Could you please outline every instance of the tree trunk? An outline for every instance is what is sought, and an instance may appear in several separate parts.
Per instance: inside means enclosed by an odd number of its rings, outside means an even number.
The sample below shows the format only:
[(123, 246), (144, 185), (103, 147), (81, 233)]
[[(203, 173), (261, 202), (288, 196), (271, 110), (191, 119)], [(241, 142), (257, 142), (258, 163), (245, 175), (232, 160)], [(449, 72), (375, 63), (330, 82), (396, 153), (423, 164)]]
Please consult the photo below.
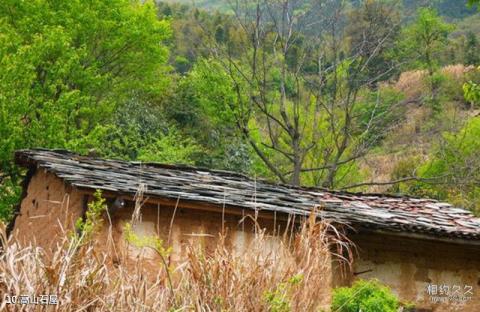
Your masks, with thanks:
[(300, 158), (299, 155), (296, 154), (294, 157), (293, 167), (293, 172), (291, 182), (291, 184), (296, 186), (300, 186), (301, 180), (300, 175), (302, 167), (302, 163)]
[(301, 178), (300, 176), (302, 168), (303, 159), (302, 154), (300, 142), (300, 135), (296, 132), (293, 138), (293, 171), (291, 182), (292, 185), (299, 186), (301, 182)]

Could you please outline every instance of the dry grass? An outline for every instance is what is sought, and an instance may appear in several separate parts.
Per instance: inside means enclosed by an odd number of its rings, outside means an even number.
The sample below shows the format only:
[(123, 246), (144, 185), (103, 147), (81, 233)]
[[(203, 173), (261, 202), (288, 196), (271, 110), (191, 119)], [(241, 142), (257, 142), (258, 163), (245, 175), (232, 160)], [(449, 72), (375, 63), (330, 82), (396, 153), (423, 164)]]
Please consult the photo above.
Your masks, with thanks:
[[(404, 93), (407, 99), (413, 101), (419, 100), (428, 88), (425, 81), (425, 77), (427, 74), (427, 70), (415, 70), (411, 71), (402, 72), (398, 80), (394, 85), (394, 88), (399, 91)], [(473, 66), (467, 66), (460, 64), (455, 65), (449, 65), (441, 68), (440, 72), (447, 77), (448, 77), (457, 83), (462, 84), (465, 79), (465, 74), (475, 69)]]
[(406, 99), (410, 100), (419, 99), (425, 91), (426, 87), (424, 82), (424, 78), (426, 74), (426, 70), (415, 70), (413, 71), (408, 71), (401, 73), (401, 74), (398, 80), (394, 85), (395, 89), (405, 94)]
[[(144, 276), (139, 270), (128, 270), (122, 266), (112, 267), (107, 260), (107, 255), (98, 253), (92, 240), (78, 244), (78, 240), (66, 237), (51, 256), (40, 248), (32, 246), (21, 248), (18, 243), (6, 237), (4, 227), (0, 231), (1, 242), (4, 248), (0, 255), (0, 292), (3, 300), (4, 295), (26, 295), (57, 294), (60, 304), (56, 306), (24, 305), (0, 305), (0, 311), (287, 311), (317, 311), (328, 306), (330, 291), (331, 269), (332, 251), (351, 256), (349, 245), (343, 235), (327, 222), (317, 222), (312, 216), (294, 231), (275, 237), (276, 244), (272, 244), (272, 237), (259, 230), (244, 253), (235, 253), (225, 246), (225, 236), (220, 234), (220, 242), (213, 253), (207, 254), (196, 246), (190, 246), (185, 261), (169, 268), (167, 273), (164, 266), (159, 264), (156, 278)], [(171, 277), (173, 282), (170, 289), (167, 277)]]
[(476, 68), (473, 65), (467, 66), (460, 64), (456, 64), (454, 65), (450, 65), (446, 66), (441, 69), (442, 74), (447, 75), (457, 80), (462, 81), (463, 81), (466, 73), (473, 71)]

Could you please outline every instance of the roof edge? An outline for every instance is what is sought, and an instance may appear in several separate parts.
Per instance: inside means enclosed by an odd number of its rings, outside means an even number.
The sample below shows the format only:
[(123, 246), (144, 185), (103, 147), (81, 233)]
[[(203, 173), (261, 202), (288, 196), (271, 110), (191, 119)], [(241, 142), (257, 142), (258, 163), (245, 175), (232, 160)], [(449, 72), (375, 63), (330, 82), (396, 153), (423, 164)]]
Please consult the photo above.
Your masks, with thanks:
[(458, 245), (468, 245), (478, 247), (480, 247), (480, 239), (451, 238), (445, 237), (437, 237), (433, 235), (419, 233), (391, 231), (370, 229), (361, 229), (356, 233), (369, 233), (399, 237), (404, 238), (408, 238), (416, 240), (421, 240), (433, 242), (437, 242), (448, 243)]

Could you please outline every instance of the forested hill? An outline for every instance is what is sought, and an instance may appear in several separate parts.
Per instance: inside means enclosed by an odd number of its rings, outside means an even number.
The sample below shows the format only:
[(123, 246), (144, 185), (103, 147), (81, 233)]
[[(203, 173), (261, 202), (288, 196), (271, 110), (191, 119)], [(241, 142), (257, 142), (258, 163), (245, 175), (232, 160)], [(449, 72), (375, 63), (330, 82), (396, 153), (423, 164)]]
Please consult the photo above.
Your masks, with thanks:
[(0, 218), (9, 219), (21, 195), (21, 183), (26, 173), (13, 162), (14, 150), (34, 147), (67, 149), (80, 153), (120, 159), (183, 164), (236, 171), (278, 182), (343, 190), (392, 193), (436, 198), (480, 212), (480, 52), (480, 14), (466, 7), (464, 1), (429, 1), (437, 10), (418, 5), (419, 0), (406, 2), (403, 6), (393, 1), (371, 0), (344, 5), (337, 0), (263, 0), (255, 6), (248, 0), (238, 0), (234, 13), (161, 2), (133, 0), (50, 1), (46, 0), (28, 1), (0, 0)]
[[(427, 7), (436, 9), (440, 15), (447, 17), (445, 18), (454, 19), (463, 18), (475, 14), (476, 9), (467, 7), (468, 0), (398, 0), (403, 4), (403, 9), (407, 12), (414, 12), (421, 7)], [(213, 10), (219, 10), (225, 12), (232, 12), (232, 9), (235, 5), (236, 1), (226, 0), (168, 0), (167, 3), (179, 3), (191, 6)], [(349, 0), (353, 7), (357, 7), (361, 5), (364, 0)], [(396, 1), (394, 0), (390, 2)]]

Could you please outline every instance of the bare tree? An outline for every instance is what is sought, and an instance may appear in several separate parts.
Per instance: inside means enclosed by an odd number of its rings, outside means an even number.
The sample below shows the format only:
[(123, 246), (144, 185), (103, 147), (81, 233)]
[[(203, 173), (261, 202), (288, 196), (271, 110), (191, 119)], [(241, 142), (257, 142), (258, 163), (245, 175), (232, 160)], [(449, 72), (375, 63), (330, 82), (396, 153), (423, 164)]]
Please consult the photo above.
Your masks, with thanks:
[[(283, 182), (299, 185), (304, 177), (309, 176), (311, 184), (334, 187), (339, 178), (340, 167), (348, 170), (358, 158), (362, 157), (378, 139), (378, 128), (380, 115), (376, 112), (377, 104), (366, 118), (358, 108), (360, 93), (373, 86), (394, 68), (389, 67), (371, 77), (371, 65), (398, 28), (398, 24), (393, 23), (386, 29), (384, 23), (373, 23), (365, 25), (363, 40), (356, 40), (354, 48), (346, 47), (345, 22), (346, 7), (343, 1), (325, 0), (240, 0), (230, 4), (235, 12), (233, 24), (238, 35), (235, 44), (212, 42), (212, 54), (222, 65), (233, 83), (237, 101), (231, 105), (236, 114), (237, 126), (267, 167)], [(382, 13), (387, 20), (394, 11), (394, 5), (385, 7)], [(372, 43), (372, 34), (378, 34)], [(376, 26), (383, 29), (371, 29)]]

